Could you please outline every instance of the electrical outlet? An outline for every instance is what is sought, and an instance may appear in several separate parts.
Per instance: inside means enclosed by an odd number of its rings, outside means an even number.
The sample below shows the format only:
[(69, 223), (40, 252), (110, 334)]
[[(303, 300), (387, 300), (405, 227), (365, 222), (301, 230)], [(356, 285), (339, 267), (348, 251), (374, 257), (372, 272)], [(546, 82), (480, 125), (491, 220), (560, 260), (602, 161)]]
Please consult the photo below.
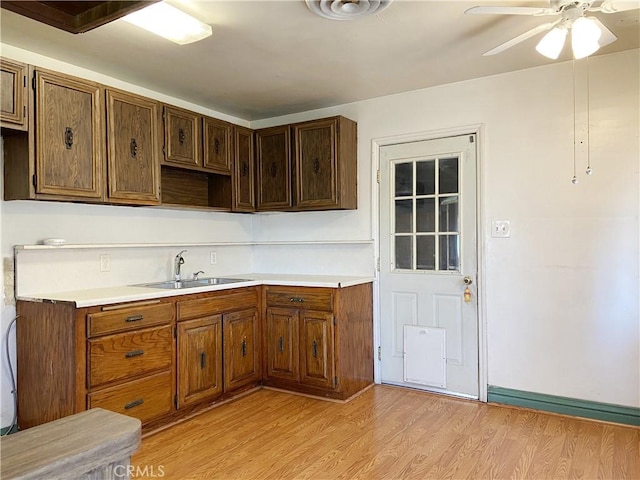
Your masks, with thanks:
[(505, 220), (503, 221), (492, 221), (492, 237), (503, 238), (510, 237), (510, 222)]
[(217, 257), (216, 252), (210, 252), (210, 263), (211, 265), (215, 265), (217, 262)]
[(109, 272), (110, 270), (110, 255), (108, 254), (101, 254), (100, 257), (100, 271), (103, 272)]

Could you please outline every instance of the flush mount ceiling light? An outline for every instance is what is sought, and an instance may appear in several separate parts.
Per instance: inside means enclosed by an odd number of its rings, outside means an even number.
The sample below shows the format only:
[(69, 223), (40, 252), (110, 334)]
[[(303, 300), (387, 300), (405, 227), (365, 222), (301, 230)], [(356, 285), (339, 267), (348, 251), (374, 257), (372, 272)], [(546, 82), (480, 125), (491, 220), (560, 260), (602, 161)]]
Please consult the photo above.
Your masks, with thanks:
[(178, 9), (163, 2), (154, 4), (123, 17), (124, 20), (128, 22), (181, 45), (190, 43), (204, 39), (212, 34), (212, 27)]
[(376, 13), (382, 12), (393, 0), (305, 0), (308, 7), (311, 11), (322, 17), (334, 20), (351, 20)]
[(596, 17), (586, 16), (586, 12), (594, 12), (607, 14), (626, 11), (640, 8), (640, 0), (603, 0), (598, 7), (592, 5), (599, 3), (594, 0), (550, 0), (550, 8), (507, 6), (503, 7), (481, 6), (468, 9), (465, 13), (476, 14), (522, 15), (541, 16), (561, 16), (558, 20), (540, 25), (484, 53), (485, 56), (497, 54), (538, 34), (550, 30), (540, 41), (536, 47), (537, 51), (548, 58), (557, 59), (562, 51), (568, 33), (570, 30), (573, 54), (576, 59), (583, 58), (594, 53), (599, 49), (615, 41), (617, 37)]

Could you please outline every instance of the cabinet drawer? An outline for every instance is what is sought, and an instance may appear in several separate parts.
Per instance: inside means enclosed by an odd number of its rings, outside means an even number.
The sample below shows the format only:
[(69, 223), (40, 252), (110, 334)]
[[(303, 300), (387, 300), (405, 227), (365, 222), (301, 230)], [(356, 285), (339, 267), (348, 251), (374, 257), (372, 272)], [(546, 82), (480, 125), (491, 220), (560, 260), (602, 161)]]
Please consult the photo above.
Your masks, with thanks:
[(144, 422), (171, 412), (173, 407), (172, 402), (173, 393), (171, 372), (167, 371), (117, 386), (88, 394), (88, 408), (98, 407), (137, 418)]
[(177, 303), (177, 312), (178, 320), (197, 318), (250, 307), (256, 307), (258, 304), (258, 297), (256, 288), (248, 288), (232, 293), (224, 293), (213, 297), (182, 301)]
[(147, 329), (135, 332), (102, 337), (88, 341), (88, 356), (89, 386), (93, 387), (114, 381), (170, 367), (172, 363), (173, 341), (172, 326)]
[(128, 307), (120, 309), (100, 312), (87, 315), (88, 327), (88, 336), (93, 337), (106, 334), (127, 331), (155, 325), (169, 324), (173, 321), (174, 315), (174, 308), (172, 303), (163, 303), (161, 304), (133, 307)]
[(268, 289), (266, 296), (267, 306), (295, 308), (301, 309), (333, 311), (333, 293), (328, 290), (321, 290), (317, 292), (312, 292), (307, 290), (287, 289)]

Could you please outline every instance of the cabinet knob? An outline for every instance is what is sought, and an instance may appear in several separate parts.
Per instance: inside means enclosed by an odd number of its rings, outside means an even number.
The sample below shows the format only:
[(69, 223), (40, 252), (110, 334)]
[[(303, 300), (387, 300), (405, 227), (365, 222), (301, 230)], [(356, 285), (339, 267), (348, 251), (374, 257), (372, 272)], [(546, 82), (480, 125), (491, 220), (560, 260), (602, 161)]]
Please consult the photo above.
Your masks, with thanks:
[(313, 358), (317, 358), (317, 353), (318, 355), (317, 349), (318, 345), (315, 339), (312, 343), (312, 354)]
[(136, 138), (132, 138), (130, 144), (130, 153), (131, 157), (135, 159), (137, 157), (138, 147), (137, 143), (135, 139)]
[(279, 349), (280, 353), (283, 353), (284, 351), (284, 340), (282, 336), (280, 336), (279, 339)]
[(274, 179), (277, 175), (277, 166), (275, 162), (273, 162), (271, 163), (270, 172), (271, 175)]
[(316, 157), (313, 162), (313, 170), (315, 174), (319, 173), (320, 167), (320, 163), (318, 159)]
[(214, 150), (215, 154), (219, 154), (220, 152), (220, 141), (216, 138), (214, 141)]
[(69, 127), (66, 127), (64, 135), (64, 141), (66, 148), (67, 149), (71, 149), (72, 146), (74, 141), (74, 136), (73, 129)]
[(200, 355), (200, 363), (201, 369), (204, 369), (206, 366), (206, 355), (205, 351), (202, 351)]
[(246, 357), (247, 353), (247, 345), (246, 336), (244, 336), (242, 341), (241, 348), (242, 357)]
[(180, 127), (178, 134), (178, 138), (180, 145), (183, 145), (185, 143), (186, 137), (184, 130), (181, 128)]

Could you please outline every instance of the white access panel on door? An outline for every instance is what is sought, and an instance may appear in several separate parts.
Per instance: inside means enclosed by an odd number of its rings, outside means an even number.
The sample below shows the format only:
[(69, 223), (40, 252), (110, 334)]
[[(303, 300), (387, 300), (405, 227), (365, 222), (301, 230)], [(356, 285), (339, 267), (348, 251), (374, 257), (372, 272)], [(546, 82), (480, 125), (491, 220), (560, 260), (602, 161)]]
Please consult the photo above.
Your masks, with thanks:
[(436, 328), (412, 325), (404, 325), (404, 381), (424, 385), (446, 388), (446, 329)]

